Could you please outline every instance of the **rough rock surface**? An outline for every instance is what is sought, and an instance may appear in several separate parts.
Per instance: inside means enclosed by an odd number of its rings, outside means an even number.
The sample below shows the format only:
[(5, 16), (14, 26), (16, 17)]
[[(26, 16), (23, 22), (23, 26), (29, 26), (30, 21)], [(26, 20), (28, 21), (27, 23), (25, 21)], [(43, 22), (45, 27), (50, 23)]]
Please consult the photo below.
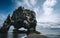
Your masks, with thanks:
[(13, 30), (17, 30), (16, 31), (20, 28), (22, 27), (28, 30), (28, 31), (33, 30), (35, 31), (36, 29), (36, 23), (37, 23), (36, 19), (36, 15), (34, 11), (28, 9), (24, 9), (26, 8), (20, 6), (18, 9), (14, 10), (12, 16), (8, 15), (7, 19), (4, 21), (3, 26), (0, 30), (0, 31), (4, 31), (2, 32), (7, 31), (8, 31), (11, 25), (13, 25), (15, 29)]

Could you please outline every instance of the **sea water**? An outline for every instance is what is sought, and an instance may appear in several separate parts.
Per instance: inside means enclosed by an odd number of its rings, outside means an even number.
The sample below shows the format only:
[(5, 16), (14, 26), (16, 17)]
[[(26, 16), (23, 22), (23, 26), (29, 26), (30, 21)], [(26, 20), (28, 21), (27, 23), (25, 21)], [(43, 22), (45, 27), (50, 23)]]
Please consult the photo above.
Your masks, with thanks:
[[(42, 25), (37, 25), (36, 29), (37, 28), (36, 30), (40, 32), (41, 34), (39, 35), (43, 35), (47, 37), (48, 38), (60, 38), (60, 28), (51, 28), (47, 27), (49, 28), (45, 27), (44, 28), (42, 27), (40, 26)], [(3, 33), (1, 34), (0, 32), (0, 38), (23, 38), (27, 37), (27, 35), (23, 33), (24, 34), (15, 34), (11, 32), (8, 32), (8, 35), (7, 33)], [(44, 23), (44, 25), (45, 25), (45, 24)]]
[[(41, 33), (41, 35), (47, 36), (49, 38), (60, 38), (60, 30), (58, 29), (40, 29), (36, 31), (42, 32)], [(23, 38), (28, 36), (25, 34), (14, 34), (11, 32), (7, 33), (9, 34), (4, 33), (1, 35), (0, 33), (0, 38)]]
[(41, 35), (44, 35), (48, 37), (49, 38), (60, 38), (60, 29), (59, 31), (60, 27), (58, 30), (57, 28), (55, 29), (56, 28), (52, 29), (48, 28), (50, 29), (46, 28), (44, 29), (40, 29), (37, 31), (41, 32)]

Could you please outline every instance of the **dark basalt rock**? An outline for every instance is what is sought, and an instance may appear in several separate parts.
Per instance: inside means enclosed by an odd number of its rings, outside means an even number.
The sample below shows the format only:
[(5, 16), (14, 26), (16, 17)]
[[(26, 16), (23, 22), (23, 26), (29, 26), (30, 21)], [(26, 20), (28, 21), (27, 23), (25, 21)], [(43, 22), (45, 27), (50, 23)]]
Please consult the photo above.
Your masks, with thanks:
[(10, 13), (5, 21), (4, 20), (3, 27), (2, 26), (0, 30), (1, 34), (3, 32), (7, 33), (6, 32), (9, 30), (11, 22), (10, 15)]
[(36, 29), (36, 23), (37, 23), (36, 19), (36, 15), (34, 11), (28, 9), (24, 9), (26, 8), (20, 6), (19, 8), (14, 11), (13, 12), (12, 16), (8, 15), (7, 19), (4, 21), (3, 26), (0, 31), (4, 31), (4, 32), (8, 31), (11, 25), (13, 25), (15, 29), (13, 29), (17, 31), (18, 29), (23, 27), (24, 28), (28, 30), (28, 31), (32, 30), (35, 31)]

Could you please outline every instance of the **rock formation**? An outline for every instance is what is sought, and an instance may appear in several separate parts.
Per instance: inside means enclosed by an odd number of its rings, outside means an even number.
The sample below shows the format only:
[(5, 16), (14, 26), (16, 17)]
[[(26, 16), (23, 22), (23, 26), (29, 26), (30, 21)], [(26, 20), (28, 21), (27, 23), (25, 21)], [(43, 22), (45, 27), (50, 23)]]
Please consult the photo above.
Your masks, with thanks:
[(3, 26), (0, 31), (8, 31), (11, 25), (13, 25), (15, 29), (13, 30), (18, 30), (18, 29), (23, 27), (24, 28), (28, 30), (28, 31), (32, 30), (35, 31), (36, 29), (36, 23), (37, 23), (36, 19), (36, 15), (34, 11), (28, 9), (24, 9), (26, 8), (20, 6), (19, 8), (14, 11), (13, 12), (12, 16), (8, 15), (8, 16), (3, 25)]

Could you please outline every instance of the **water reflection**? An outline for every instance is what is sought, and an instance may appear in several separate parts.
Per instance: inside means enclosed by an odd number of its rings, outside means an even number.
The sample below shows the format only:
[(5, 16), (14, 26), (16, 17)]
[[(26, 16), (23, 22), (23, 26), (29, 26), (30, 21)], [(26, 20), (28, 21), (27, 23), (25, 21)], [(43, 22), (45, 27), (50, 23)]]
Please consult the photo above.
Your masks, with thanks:
[(0, 37), (3, 38), (7, 38), (7, 33), (0, 33)]
[(25, 38), (26, 34), (22, 33), (24, 34), (17, 33), (13, 33), (13, 38)]
[[(40, 38), (42, 37), (45, 38), (45, 36), (41, 35), (39, 35), (33, 34), (33, 31), (29, 32), (24, 32), (24, 30), (22, 34), (22, 30), (21, 32), (12, 32), (4, 33), (0, 33), (0, 37), (3, 38), (29, 38), (35, 37), (33, 38), (37, 37), (35, 38), (39, 37)], [(37, 33), (36, 30), (35, 33)], [(33, 37), (31, 37), (31, 36), (32, 36)]]
[(22, 38), (26, 37), (26, 34), (14, 33), (11, 32), (7, 33), (0, 33), (0, 37), (3, 38)]

